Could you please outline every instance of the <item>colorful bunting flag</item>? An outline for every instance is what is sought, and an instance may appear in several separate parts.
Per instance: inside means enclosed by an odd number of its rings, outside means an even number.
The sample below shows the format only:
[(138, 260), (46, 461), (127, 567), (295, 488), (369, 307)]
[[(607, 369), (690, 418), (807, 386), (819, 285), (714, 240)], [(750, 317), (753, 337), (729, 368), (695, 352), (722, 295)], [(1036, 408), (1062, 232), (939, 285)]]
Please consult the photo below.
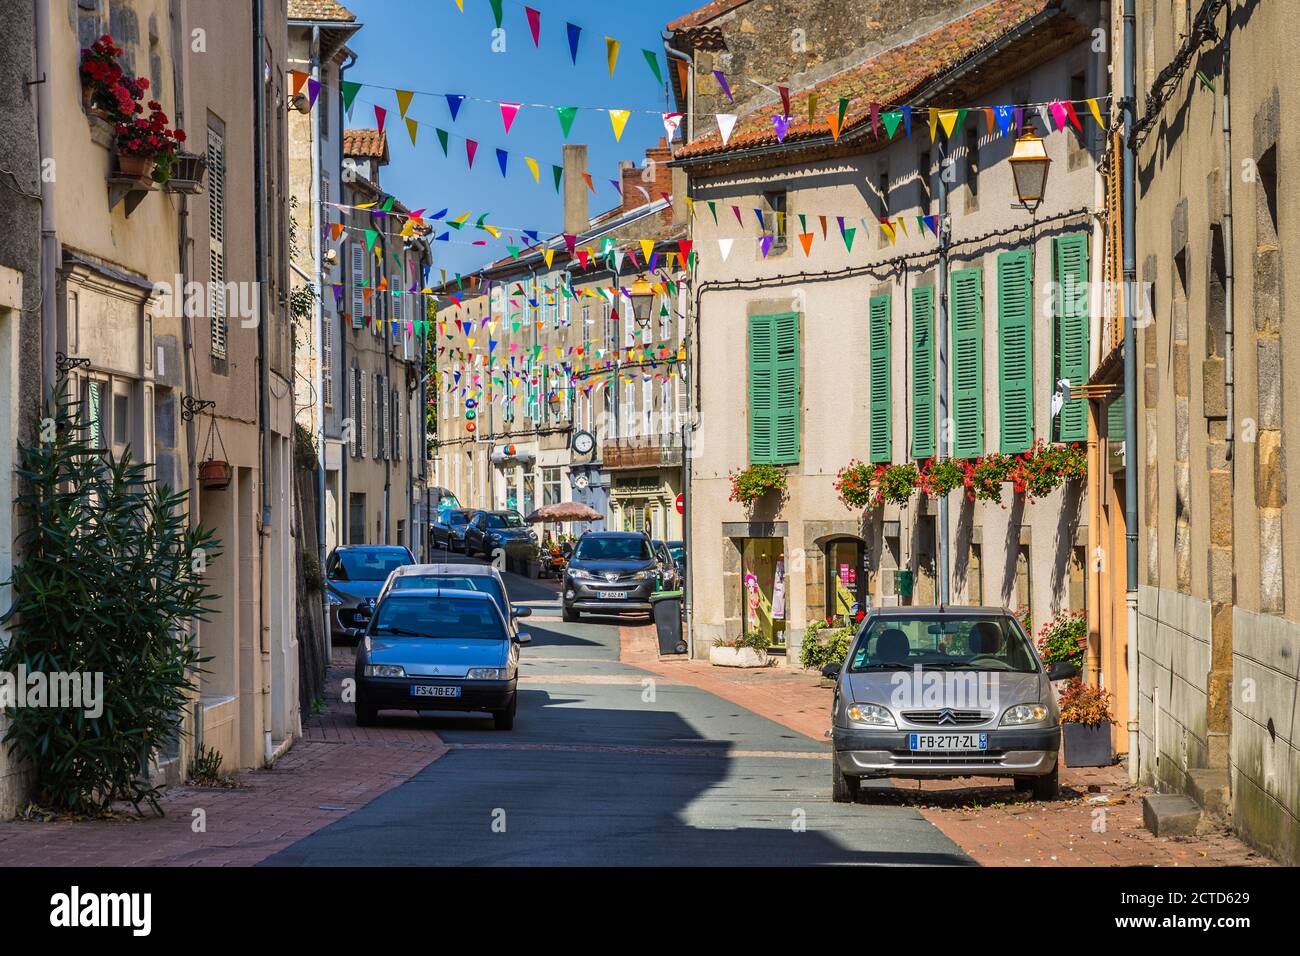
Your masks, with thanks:
[(418, 122), (413, 118), (405, 118), (405, 122), (412, 145), (416, 145)]
[(539, 47), (540, 19), (540, 11), (531, 7), (525, 6), (525, 12), (535, 47)]
[(620, 45), (619, 41), (606, 35), (605, 39), (607, 47), (607, 62), (610, 78), (613, 78), (619, 53)]
[(353, 81), (341, 81), (340, 86), (344, 108), (347, 115), (350, 118), (355, 98), (361, 87), (361, 84)]
[(717, 80), (724, 94), (727, 98), (729, 102), (734, 102), (734, 98), (727, 80), (724, 74), (719, 70), (713, 70), (712, 73)]
[(466, 145), (467, 159), (469, 168), (472, 168), (478, 146), (477, 142), (471, 139), (466, 139)]
[(459, 94), (446, 94), (445, 96), (453, 124), (457, 120), (459, 111), (466, 97)]
[(662, 86), (664, 82), (657, 54), (655, 51), (648, 49), (643, 49), (643, 54), (659, 85)]
[(616, 141), (620, 141), (627, 122), (631, 114), (631, 110), (619, 109), (609, 109), (609, 114)]
[(723, 145), (727, 145), (737, 122), (738, 117), (734, 114), (717, 114), (716, 118)]
[(522, 104), (516, 103), (509, 103), (503, 102), (499, 104), (505, 131), (507, 136)]
[(386, 113), (387, 111), (382, 107), (375, 105), (374, 110), (378, 130), (381, 134), (384, 129)]
[(525, 162), (534, 178), (536, 184), (540, 184), (540, 173), (538, 163), (534, 158), (525, 156)]
[(572, 62), (575, 66), (579, 39), (582, 31), (581, 27), (572, 23), (566, 23), (566, 27)]
[(507, 172), (508, 154), (506, 150), (499, 148), (497, 148), (495, 152), (503, 177), (505, 177)]
[(399, 108), (400, 115), (405, 118), (414, 94), (411, 90), (396, 90), (396, 97)]

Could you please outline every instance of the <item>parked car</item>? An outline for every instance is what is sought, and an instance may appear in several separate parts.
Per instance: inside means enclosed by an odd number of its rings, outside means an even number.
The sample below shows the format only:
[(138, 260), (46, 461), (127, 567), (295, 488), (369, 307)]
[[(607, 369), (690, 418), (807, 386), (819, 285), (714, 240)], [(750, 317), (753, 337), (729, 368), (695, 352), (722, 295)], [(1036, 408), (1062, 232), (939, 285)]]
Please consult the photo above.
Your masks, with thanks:
[(518, 631), (518, 619), (530, 616), (533, 612), (529, 607), (510, 605), (506, 585), (500, 572), (490, 565), (464, 563), (444, 564), (412, 564), (396, 569), (389, 577), (378, 598), (380, 602), (391, 591), (416, 589), (435, 590), (458, 590), (484, 592), (494, 598), (507, 620), (511, 633), (523, 643), (530, 643), (531, 637)]
[(496, 729), (512, 730), (517, 710), (517, 677), (520, 641), (513, 635), (497, 601), (486, 591), (393, 588), (386, 593), (374, 611), (356, 656), (354, 713), (358, 725), (374, 724), (380, 709), (479, 712), (491, 713)]
[(528, 562), (536, 559), (538, 551), (537, 534), (525, 524), (522, 517), (517, 511), (504, 510), (500, 511), (477, 511), (470, 519), (465, 530), (465, 550), (468, 555), (481, 555), (489, 560), (497, 549), (502, 549), (505, 554), (507, 570), (524, 570)]
[(633, 532), (586, 532), (578, 540), (564, 577), (562, 596), (563, 620), (578, 621), (582, 612), (618, 613), (623, 612), (652, 613), (650, 598), (655, 589), (660, 570), (651, 541), (645, 534)]
[(680, 577), (684, 579), (686, 568), (686, 555), (684, 542), (676, 540), (671, 540), (667, 542), (668, 549), (677, 567)]
[(440, 548), (455, 552), (465, 552), (465, 533), (473, 512), (466, 509), (444, 509), (431, 523), (431, 544), (434, 549)]
[(373, 610), (375, 602), (389, 575), (394, 569), (415, 562), (412, 554), (406, 547), (392, 546), (351, 545), (336, 547), (327, 558), (325, 570), (326, 596), (331, 615), (331, 627), (333, 636), (355, 641), (360, 640), (364, 633), (368, 618), (360, 612)]
[(666, 541), (656, 539), (651, 542), (660, 568), (660, 585), (663, 590), (677, 590), (681, 585), (679, 570)]
[(833, 800), (850, 803), (858, 796), (861, 779), (877, 777), (927, 778), (1012, 777), (1018, 790), (1031, 790), (1037, 799), (1051, 799), (1059, 793), (1058, 753), (1061, 731), (1051, 682), (1076, 676), (1074, 666), (1059, 664), (1046, 670), (1014, 614), (1001, 608), (902, 607), (872, 609), (865, 617), (837, 676), (833, 702)]

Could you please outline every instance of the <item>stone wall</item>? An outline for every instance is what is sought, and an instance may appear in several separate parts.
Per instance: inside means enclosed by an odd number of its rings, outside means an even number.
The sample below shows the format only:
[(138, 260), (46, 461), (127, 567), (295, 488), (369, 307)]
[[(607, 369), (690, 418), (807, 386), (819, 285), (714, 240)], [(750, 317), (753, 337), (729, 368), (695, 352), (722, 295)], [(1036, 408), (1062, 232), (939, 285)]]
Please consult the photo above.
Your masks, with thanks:
[(1211, 607), (1206, 601), (1172, 590), (1143, 586), (1139, 588), (1138, 616), (1140, 772), (1143, 782), (1164, 789), (1183, 789), (1187, 770), (1206, 766), (1208, 753), (1206, 718), (1206, 681), (1210, 668)]

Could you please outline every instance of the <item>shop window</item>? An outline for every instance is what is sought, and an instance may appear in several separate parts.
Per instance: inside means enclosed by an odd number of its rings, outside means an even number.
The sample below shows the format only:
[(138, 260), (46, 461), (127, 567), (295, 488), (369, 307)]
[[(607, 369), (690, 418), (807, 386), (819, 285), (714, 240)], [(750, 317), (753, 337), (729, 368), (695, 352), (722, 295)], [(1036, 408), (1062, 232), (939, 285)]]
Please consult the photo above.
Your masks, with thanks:
[(865, 564), (865, 550), (861, 542), (855, 539), (842, 539), (827, 543), (825, 547), (826, 557), (826, 592), (825, 607), (827, 616), (839, 618), (853, 614), (859, 609), (865, 609), (869, 603), (868, 579)]
[(744, 629), (747, 633), (756, 631), (764, 635), (772, 648), (786, 647), (786, 616), (785, 569), (783, 540), (778, 538), (751, 538), (743, 540), (742, 555), (742, 585), (744, 589)]

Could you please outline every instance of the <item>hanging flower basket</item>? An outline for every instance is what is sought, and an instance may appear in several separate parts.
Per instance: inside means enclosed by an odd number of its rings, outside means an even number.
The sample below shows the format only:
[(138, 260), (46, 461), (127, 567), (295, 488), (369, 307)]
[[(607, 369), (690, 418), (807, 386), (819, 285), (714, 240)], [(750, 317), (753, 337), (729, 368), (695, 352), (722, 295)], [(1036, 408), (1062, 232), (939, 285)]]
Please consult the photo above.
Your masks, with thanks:
[(152, 156), (138, 155), (119, 152), (117, 156), (117, 168), (120, 176), (140, 180), (152, 178), (155, 161)]
[(206, 157), (180, 150), (171, 164), (170, 175), (166, 182), (167, 191), (178, 193), (196, 194), (201, 192), (206, 171)]
[(732, 488), (729, 500), (736, 501), (748, 506), (753, 504), (771, 492), (784, 492), (787, 487), (786, 473), (777, 466), (769, 464), (752, 464), (747, 468), (729, 475)]
[(212, 490), (221, 490), (228, 487), (232, 479), (232, 468), (228, 461), (216, 459), (209, 459), (200, 463), (199, 468), (199, 478), (201, 487)]

